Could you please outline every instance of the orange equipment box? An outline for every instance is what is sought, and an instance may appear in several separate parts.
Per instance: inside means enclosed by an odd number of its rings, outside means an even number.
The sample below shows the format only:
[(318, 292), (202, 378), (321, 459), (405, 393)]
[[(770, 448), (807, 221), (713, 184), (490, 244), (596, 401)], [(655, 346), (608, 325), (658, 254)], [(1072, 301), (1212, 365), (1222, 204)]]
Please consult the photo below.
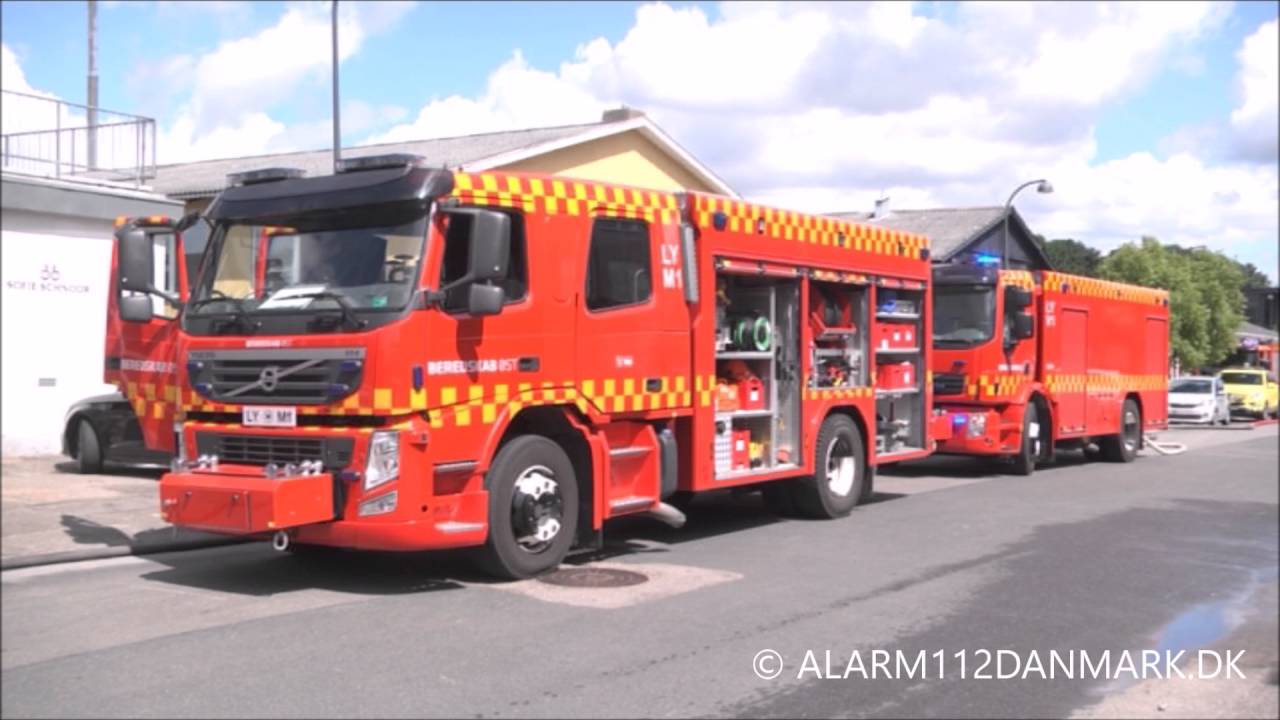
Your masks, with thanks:
[(892, 323), (882, 323), (876, 326), (875, 338), (874, 342), (876, 349), (884, 350), (907, 349), (917, 348), (916, 328), (914, 324)]
[(882, 363), (877, 368), (877, 386), (884, 389), (901, 389), (913, 387), (914, 383), (914, 375), (912, 363), (908, 361), (894, 363)]
[(267, 532), (334, 519), (333, 476), (327, 473), (279, 478), (266, 478), (257, 467), (238, 472), (223, 467), (216, 474), (197, 471), (165, 474), (160, 484), (162, 518), (172, 524), (224, 533), (243, 534)]
[(750, 468), (750, 431), (745, 429), (739, 430), (736, 429), (732, 431), (732, 465), (735, 470)]
[(758, 410), (766, 408), (766, 400), (763, 382), (757, 377), (752, 376), (743, 380), (738, 383), (739, 395), (739, 405), (741, 410)]

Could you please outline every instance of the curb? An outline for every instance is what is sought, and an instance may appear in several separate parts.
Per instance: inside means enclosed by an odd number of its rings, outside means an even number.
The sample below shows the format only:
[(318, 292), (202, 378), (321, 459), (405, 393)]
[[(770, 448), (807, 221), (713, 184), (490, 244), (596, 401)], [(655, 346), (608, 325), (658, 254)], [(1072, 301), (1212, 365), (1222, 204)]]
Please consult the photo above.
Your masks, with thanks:
[(250, 542), (248, 538), (230, 537), (217, 537), (174, 541), (165, 543), (155, 543), (142, 546), (109, 546), (35, 555), (22, 556), (0, 560), (0, 572), (25, 568), (118, 557), (137, 556), (208, 548)]

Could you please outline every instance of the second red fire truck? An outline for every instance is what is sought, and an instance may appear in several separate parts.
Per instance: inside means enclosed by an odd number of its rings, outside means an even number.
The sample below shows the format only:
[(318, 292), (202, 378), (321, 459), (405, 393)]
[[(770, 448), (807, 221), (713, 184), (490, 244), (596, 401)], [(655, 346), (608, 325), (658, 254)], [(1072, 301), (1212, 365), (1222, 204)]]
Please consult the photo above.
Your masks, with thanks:
[[(237, 175), (201, 219), (187, 218), (176, 230), (208, 222), (208, 245), (197, 273), (158, 288), (153, 235), (146, 223), (128, 222), (117, 231), (119, 272), (113, 308), (143, 350), (119, 369), (149, 441), (176, 436), (178, 460), (161, 482), (161, 514), (177, 526), (271, 538), (278, 549), (314, 544), (394, 551), (474, 546), (484, 567), (504, 578), (526, 577), (555, 567), (572, 547), (598, 547), (606, 519), (644, 513), (678, 526), (684, 518), (669, 499), (708, 490), (758, 485), (780, 510), (816, 517), (841, 517), (870, 494), (874, 467), (947, 449), (967, 451), (977, 437), (943, 413), (934, 410), (933, 279), (926, 238), (699, 193), (671, 193), (529, 174), (451, 172), (406, 155), (348, 159), (334, 176), (307, 178), (283, 169)], [(1015, 321), (1014, 334), (1039, 348), (1056, 336)], [(176, 319), (155, 315), (153, 295), (182, 308)], [(1018, 308), (1046, 302), (1055, 289), (1013, 298)], [(982, 394), (959, 399), (971, 419), (984, 410)], [(990, 425), (1001, 450), (1010, 446), (1003, 420)], [(1008, 364), (1031, 358), (1014, 343)]]

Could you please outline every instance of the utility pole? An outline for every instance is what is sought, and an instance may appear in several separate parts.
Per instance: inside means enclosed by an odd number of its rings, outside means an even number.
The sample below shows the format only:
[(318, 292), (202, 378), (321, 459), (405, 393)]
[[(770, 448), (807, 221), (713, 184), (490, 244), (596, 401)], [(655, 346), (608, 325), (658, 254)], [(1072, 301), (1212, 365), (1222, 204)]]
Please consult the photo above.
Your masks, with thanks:
[[(98, 77), (96, 59), (97, 44), (96, 39), (96, 0), (88, 0), (88, 45), (87, 130), (87, 165), (90, 170), (96, 169), (97, 159), (97, 139), (96, 135), (98, 98)], [(75, 159), (73, 155), (72, 160), (73, 170), (75, 165)], [(61, 113), (61, 106), (57, 111)], [(62, 138), (58, 138), (59, 144)]]
[(338, 173), (338, 167), (341, 157), (339, 90), (338, 22), (338, 0), (332, 0), (332, 76), (333, 130), (333, 151), (334, 173)]

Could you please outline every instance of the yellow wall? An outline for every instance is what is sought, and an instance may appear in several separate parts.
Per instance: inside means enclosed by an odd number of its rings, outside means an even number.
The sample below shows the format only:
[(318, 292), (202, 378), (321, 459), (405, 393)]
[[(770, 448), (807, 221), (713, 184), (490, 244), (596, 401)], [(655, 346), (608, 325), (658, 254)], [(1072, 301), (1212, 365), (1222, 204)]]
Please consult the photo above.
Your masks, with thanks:
[(604, 182), (610, 182), (666, 191), (689, 190), (715, 192), (715, 190), (686, 169), (677, 161), (643, 136), (639, 131), (633, 130), (558, 150), (497, 168), (514, 171), (544, 173)]

